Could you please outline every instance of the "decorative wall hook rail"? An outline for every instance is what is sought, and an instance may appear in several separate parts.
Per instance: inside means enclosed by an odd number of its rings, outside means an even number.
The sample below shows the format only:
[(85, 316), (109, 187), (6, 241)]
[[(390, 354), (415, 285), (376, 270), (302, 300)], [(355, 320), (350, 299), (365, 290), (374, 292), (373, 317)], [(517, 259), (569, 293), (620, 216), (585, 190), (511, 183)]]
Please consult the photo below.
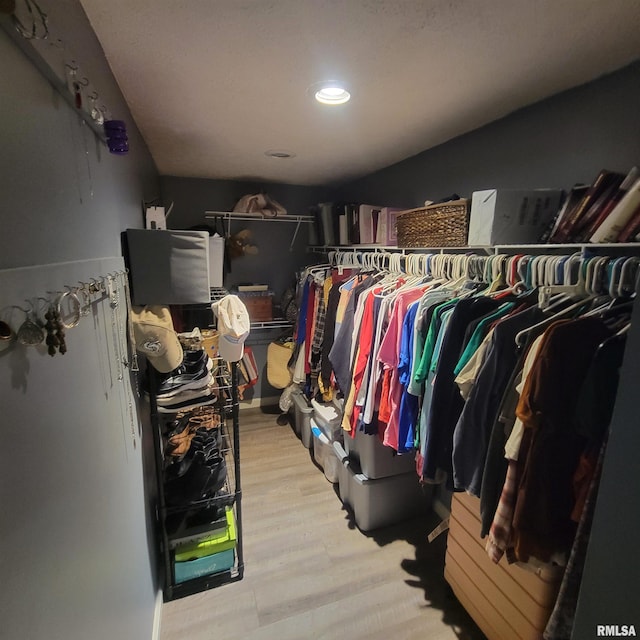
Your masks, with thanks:
[[(72, 285), (64, 284), (61, 289), (46, 291), (44, 295), (39, 295), (9, 304), (0, 309), (0, 352), (19, 344), (25, 347), (36, 347), (46, 343), (48, 355), (64, 354), (67, 350), (66, 332), (75, 328), (89, 315), (96, 304), (108, 298), (111, 311), (111, 324), (113, 344), (119, 364), (118, 378), (122, 380), (124, 367), (134, 371), (139, 371), (131, 320), (131, 304), (127, 271), (120, 270), (84, 280)], [(122, 304), (126, 315), (122, 318)]]
[[(10, 13), (0, 13), (0, 26), (11, 39), (62, 97), (76, 112), (102, 142), (107, 144), (107, 137), (103, 128), (104, 121), (111, 119), (111, 111), (103, 101), (97, 102), (100, 94), (87, 75), (82, 72), (81, 66), (71, 54), (70, 48), (63, 39), (55, 36), (48, 16), (40, 7), (36, 0), (18, 0)], [(54, 50), (61, 51), (65, 61), (56, 69), (49, 53)]]

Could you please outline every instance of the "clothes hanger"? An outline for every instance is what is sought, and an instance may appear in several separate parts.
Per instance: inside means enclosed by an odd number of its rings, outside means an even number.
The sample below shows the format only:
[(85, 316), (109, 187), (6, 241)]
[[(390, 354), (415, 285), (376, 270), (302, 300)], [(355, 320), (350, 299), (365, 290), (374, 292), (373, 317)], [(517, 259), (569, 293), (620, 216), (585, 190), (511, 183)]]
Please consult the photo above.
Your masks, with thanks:
[[(557, 321), (585, 307), (585, 305), (590, 303), (598, 297), (596, 296), (584, 298), (573, 304), (555, 313), (551, 316), (523, 330), (516, 334), (515, 340), (517, 347), (523, 347), (526, 342), (526, 337), (531, 333), (540, 330)], [(555, 307), (549, 307), (547, 310), (548, 311)], [(566, 302), (566, 299), (561, 302)]]
[[(562, 265), (562, 284), (554, 285), (546, 285), (539, 288), (539, 295), (538, 304), (541, 309), (546, 309), (550, 304), (573, 298), (586, 297), (585, 281), (580, 254), (574, 254), (566, 259)], [(576, 283), (572, 283), (572, 272), (576, 265), (578, 268), (577, 279)], [(554, 297), (554, 294), (564, 294), (564, 297)]]
[(640, 277), (640, 269), (638, 268), (640, 264), (640, 258), (636, 257), (629, 257), (623, 263), (621, 269), (619, 283), (617, 291), (618, 297), (633, 296), (637, 290)]

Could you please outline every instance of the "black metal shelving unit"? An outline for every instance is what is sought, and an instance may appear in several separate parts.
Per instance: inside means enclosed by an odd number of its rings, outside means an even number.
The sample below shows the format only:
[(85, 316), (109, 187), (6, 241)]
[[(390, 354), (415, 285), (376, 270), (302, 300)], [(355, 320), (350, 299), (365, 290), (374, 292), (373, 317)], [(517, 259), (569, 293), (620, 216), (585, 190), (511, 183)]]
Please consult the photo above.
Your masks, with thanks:
[[(164, 436), (163, 429), (173, 414), (161, 414), (158, 410), (157, 400), (158, 378), (152, 367), (148, 365), (150, 414), (154, 443), (158, 497), (157, 519), (159, 531), (160, 556), (163, 584), (164, 601), (170, 601), (243, 579), (244, 572), (242, 532), (242, 499), (240, 461), (238, 375), (238, 363), (231, 363), (225, 377), (231, 381), (228, 385), (219, 385), (219, 393), (227, 395), (228, 399), (219, 406), (221, 421), (221, 451), (225, 458), (227, 476), (224, 487), (214, 497), (178, 506), (168, 506), (165, 497), (165, 475)], [(177, 531), (167, 530), (172, 518), (178, 520), (188, 514), (196, 514), (218, 507), (232, 508), (235, 521), (236, 539), (234, 550), (234, 564), (230, 568), (180, 582), (175, 580), (175, 540), (206, 535), (207, 524), (194, 527), (184, 527)], [(228, 366), (220, 359), (216, 364), (219, 368)], [(216, 523), (210, 523), (212, 533), (216, 531)]]

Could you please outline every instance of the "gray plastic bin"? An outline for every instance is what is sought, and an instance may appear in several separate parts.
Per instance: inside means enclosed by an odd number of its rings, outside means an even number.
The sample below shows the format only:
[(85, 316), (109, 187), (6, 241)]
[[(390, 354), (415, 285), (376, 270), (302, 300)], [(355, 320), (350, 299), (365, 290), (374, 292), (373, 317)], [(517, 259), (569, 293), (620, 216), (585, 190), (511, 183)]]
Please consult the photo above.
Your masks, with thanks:
[(339, 463), (338, 468), (338, 487), (340, 498), (344, 504), (350, 504), (349, 499), (349, 473), (348, 468), (350, 464), (346, 453), (341, 443), (337, 442), (333, 442), (333, 447)]
[(391, 448), (383, 445), (378, 435), (368, 435), (361, 431), (357, 431), (353, 439), (346, 433), (344, 438), (345, 450), (350, 459), (358, 462), (362, 473), (366, 478), (373, 479), (383, 478), (415, 471), (415, 453), (399, 455)]
[(331, 442), (322, 430), (318, 427), (313, 418), (311, 420), (311, 428), (313, 440), (313, 457), (317, 464), (323, 469), (325, 477), (332, 483), (337, 483), (339, 475), (338, 465), (340, 464), (338, 457)]
[(357, 526), (364, 532), (395, 524), (407, 519), (428, 513), (431, 505), (432, 486), (420, 486), (417, 474), (413, 472), (377, 479), (368, 479), (353, 465), (346, 461), (342, 466), (347, 477), (341, 477), (341, 469), (338, 476), (340, 495), (343, 503), (352, 509)]
[(313, 410), (302, 393), (293, 393), (292, 395), (294, 406), (294, 427), (296, 434), (300, 437), (303, 444), (308, 450), (312, 445), (312, 438), (310, 422), (313, 412)]

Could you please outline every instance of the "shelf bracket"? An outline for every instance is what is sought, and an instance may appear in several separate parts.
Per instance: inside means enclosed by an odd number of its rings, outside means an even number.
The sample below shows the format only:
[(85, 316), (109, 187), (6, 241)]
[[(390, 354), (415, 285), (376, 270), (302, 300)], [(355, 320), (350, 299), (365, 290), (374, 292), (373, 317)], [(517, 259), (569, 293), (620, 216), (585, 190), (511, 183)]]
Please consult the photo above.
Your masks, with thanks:
[(298, 217), (297, 222), (292, 239), (290, 244), (289, 251), (292, 252), (297, 235), (301, 224), (301, 219), (302, 218)]

